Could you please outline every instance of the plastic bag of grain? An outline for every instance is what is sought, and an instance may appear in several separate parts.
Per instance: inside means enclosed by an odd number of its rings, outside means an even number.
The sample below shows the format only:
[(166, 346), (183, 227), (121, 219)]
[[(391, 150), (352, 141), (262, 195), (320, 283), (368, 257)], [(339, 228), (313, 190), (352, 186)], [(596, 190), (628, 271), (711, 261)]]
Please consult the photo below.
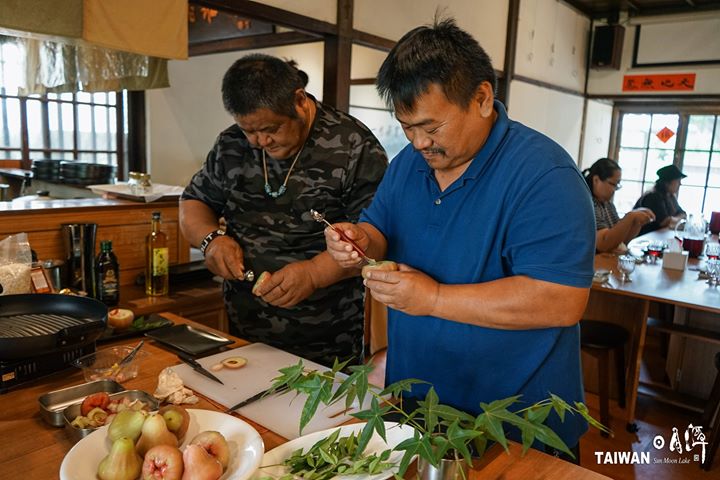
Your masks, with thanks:
[(20, 294), (31, 293), (31, 277), (32, 255), (26, 232), (9, 236), (0, 241), (0, 295)]

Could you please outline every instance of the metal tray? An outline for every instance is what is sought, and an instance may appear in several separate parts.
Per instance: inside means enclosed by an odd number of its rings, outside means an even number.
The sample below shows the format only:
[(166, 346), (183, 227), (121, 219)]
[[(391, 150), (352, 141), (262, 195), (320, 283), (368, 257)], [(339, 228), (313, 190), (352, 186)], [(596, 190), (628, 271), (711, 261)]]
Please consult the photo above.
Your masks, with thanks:
[[(75, 443), (96, 430), (98, 428), (76, 428), (71, 425), (72, 421), (81, 413), (81, 401), (68, 406), (63, 410), (62, 414), (66, 432), (71, 441)], [(144, 391), (138, 390), (123, 390), (109, 395), (110, 399), (117, 399), (127, 397), (131, 400), (140, 400), (148, 404), (148, 411), (156, 411), (159, 407), (159, 401), (150, 394)]]
[(53, 426), (60, 427), (64, 426), (63, 410), (70, 405), (77, 403), (79, 405), (85, 397), (94, 393), (101, 392), (106, 392), (111, 394), (125, 390), (121, 384), (111, 380), (99, 380), (49, 392), (39, 397), (40, 410), (41, 416), (46, 422)]
[(184, 324), (180, 324), (162, 328), (147, 333), (144, 335), (165, 345), (194, 356), (214, 351), (218, 351), (221, 347), (235, 343), (234, 341), (206, 330), (194, 327)]

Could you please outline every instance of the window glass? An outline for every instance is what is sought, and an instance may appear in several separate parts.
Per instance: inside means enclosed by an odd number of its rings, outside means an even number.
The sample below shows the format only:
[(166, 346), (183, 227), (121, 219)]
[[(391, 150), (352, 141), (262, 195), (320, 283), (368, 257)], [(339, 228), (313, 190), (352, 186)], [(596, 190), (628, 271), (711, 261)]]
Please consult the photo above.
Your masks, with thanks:
[(696, 151), (685, 151), (682, 172), (688, 176), (681, 181), (683, 185), (705, 186), (706, 179), (710, 155), (708, 152)]
[(91, 103), (93, 94), (92, 93), (84, 92), (78, 92), (74, 95), (76, 95), (76, 99), (78, 102), (87, 103)]
[(713, 144), (713, 150), (720, 150), (720, 116), (716, 116), (715, 123), (714, 137)]
[(90, 105), (81, 104), (77, 106), (78, 120), (78, 150), (95, 150), (97, 142), (95, 137), (93, 134), (93, 124), (94, 120), (93, 109)]
[(709, 172), (708, 184), (709, 186), (720, 187), (720, 151), (711, 154), (710, 173)]
[[(676, 142), (679, 122), (679, 115), (675, 114), (654, 114), (652, 117), (652, 126), (650, 136), (649, 147), (674, 150)], [(672, 132), (672, 136), (664, 142), (662, 140), (658, 135), (663, 129), (668, 129)]]
[(645, 114), (627, 114), (623, 116), (622, 124), (621, 143), (621, 147), (636, 147), (645, 148), (647, 145), (648, 132), (650, 127), (651, 115)]
[(715, 122), (715, 116), (711, 115), (690, 115), (688, 123), (688, 127), (687, 140), (685, 146), (685, 150), (710, 150)]
[(19, 99), (11, 98), (0, 98), (0, 147), (7, 147), (20, 148), (21, 144), (20, 131), (12, 126), (20, 124), (20, 103)]
[(680, 188), (678, 195), (678, 201), (682, 209), (689, 213), (699, 213), (703, 211), (703, 198), (705, 189), (702, 187), (683, 185)]
[(43, 115), (41, 103), (39, 100), (29, 100), (27, 102), (28, 135), (29, 145), (30, 149), (41, 149), (46, 147), (43, 137)]
[(706, 219), (709, 219), (711, 212), (716, 211), (720, 211), (720, 188), (708, 188), (706, 195), (704, 208), (704, 212)]
[(627, 179), (632, 180), (639, 180), (643, 178), (644, 162), (645, 150), (638, 148), (621, 148), (619, 153), (618, 162), (622, 169), (622, 176), (623, 180)]
[(48, 102), (48, 111), (50, 134), (50, 147), (54, 149), (72, 149), (74, 141), (73, 139), (74, 123), (73, 109), (72, 104), (53, 102)]

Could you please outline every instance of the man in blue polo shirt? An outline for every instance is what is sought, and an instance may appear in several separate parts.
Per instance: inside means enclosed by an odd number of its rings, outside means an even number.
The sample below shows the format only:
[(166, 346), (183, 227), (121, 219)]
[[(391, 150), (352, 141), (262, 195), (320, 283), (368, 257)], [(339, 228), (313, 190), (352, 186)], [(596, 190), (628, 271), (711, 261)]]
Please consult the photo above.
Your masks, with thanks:
[[(495, 74), (489, 58), (477, 42), (450, 19), (410, 31), (394, 47), (380, 69), (377, 82), (379, 92), (393, 109), (410, 143), (393, 159), (370, 206), (362, 212), (359, 224), (336, 224), (374, 258), (388, 258), (401, 264), (399, 272), (373, 271), (365, 277), (374, 298), (389, 306), (388, 344), (386, 382), (416, 377), (433, 384), (442, 402), (477, 415), (481, 403), (519, 394), (529, 404), (555, 394), (569, 402), (583, 401), (578, 322), (584, 310), (592, 281), (595, 232), (593, 208), (587, 185), (570, 156), (558, 145), (541, 134), (509, 119), (502, 104), (494, 100)], [(564, 423), (553, 413), (547, 424), (573, 449), (588, 426), (579, 416), (566, 416)], [(325, 229), (329, 253), (342, 267), (357, 268), (362, 260), (333, 230)], [(411, 391), (413, 396), (423, 397), (429, 387), (422, 385)]]

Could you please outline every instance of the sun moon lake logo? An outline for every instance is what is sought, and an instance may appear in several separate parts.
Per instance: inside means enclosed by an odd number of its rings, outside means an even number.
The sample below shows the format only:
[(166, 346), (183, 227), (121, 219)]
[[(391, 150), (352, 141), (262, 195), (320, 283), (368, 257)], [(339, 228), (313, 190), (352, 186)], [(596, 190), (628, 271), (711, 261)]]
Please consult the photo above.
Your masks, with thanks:
[[(663, 451), (667, 446), (668, 450), (678, 456), (661, 456), (652, 458), (652, 464), (686, 464), (691, 462), (690, 454), (692, 453), (692, 461), (705, 463), (707, 441), (702, 426), (695, 426), (690, 423), (685, 430), (682, 439), (677, 427), (673, 427), (669, 442), (661, 435), (656, 435), (653, 439), (653, 447), (658, 451)], [(651, 452), (622, 451), (618, 452), (604, 451), (595, 451), (597, 464), (651, 464)]]

